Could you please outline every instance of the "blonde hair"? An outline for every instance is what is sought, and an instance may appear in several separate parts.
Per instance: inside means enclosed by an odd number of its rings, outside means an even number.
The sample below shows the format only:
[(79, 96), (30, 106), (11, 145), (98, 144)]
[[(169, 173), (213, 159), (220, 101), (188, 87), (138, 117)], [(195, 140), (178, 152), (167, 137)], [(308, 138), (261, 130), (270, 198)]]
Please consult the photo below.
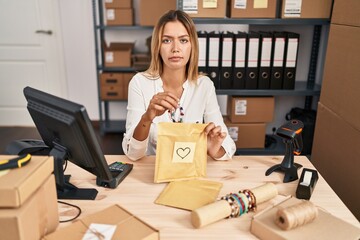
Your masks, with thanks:
[(186, 66), (186, 71), (185, 73), (188, 80), (196, 82), (199, 76), (198, 69), (198, 64), (199, 50), (197, 33), (194, 22), (189, 15), (184, 12), (180, 10), (170, 10), (161, 17), (154, 28), (152, 35), (151, 48), (151, 60), (149, 68), (144, 73), (149, 77), (155, 79), (159, 78), (163, 72), (163, 61), (160, 54), (160, 48), (162, 41), (162, 37), (165, 25), (169, 22), (178, 21), (183, 24), (189, 35), (191, 46), (191, 52), (189, 60)]

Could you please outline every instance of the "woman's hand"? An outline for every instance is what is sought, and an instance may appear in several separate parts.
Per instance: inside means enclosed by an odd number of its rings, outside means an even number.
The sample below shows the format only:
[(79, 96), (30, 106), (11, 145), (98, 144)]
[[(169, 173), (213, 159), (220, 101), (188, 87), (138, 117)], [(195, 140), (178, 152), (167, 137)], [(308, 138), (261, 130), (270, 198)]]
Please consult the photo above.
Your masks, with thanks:
[(154, 95), (150, 101), (148, 108), (143, 116), (143, 118), (144, 118), (150, 122), (152, 122), (152, 121), (155, 117), (163, 115), (167, 110), (174, 111), (178, 106), (179, 99), (173, 94), (169, 92), (162, 92), (155, 95)]
[(216, 125), (212, 122), (208, 124), (204, 130), (206, 135), (207, 135), (207, 153), (210, 157), (214, 158), (218, 158), (222, 157), (225, 153), (225, 149), (221, 146), (226, 136), (226, 132), (221, 132), (221, 127), (219, 126), (214, 126)]

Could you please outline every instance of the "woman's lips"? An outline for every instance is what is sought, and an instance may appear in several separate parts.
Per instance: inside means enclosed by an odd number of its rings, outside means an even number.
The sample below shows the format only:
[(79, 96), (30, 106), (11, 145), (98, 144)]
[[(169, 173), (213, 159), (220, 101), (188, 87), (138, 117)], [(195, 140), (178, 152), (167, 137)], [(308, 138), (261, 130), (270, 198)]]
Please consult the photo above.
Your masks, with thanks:
[(172, 57), (170, 57), (169, 60), (174, 61), (178, 61), (182, 59), (182, 57), (176, 56)]

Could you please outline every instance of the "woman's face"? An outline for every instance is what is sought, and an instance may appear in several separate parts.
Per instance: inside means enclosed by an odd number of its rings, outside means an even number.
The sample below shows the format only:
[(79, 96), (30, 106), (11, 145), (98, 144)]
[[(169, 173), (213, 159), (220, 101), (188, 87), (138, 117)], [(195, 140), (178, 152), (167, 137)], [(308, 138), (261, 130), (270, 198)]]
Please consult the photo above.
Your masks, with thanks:
[(177, 69), (185, 68), (187, 63), (189, 60), (191, 52), (191, 44), (189, 35), (186, 29), (182, 24), (182, 23), (178, 21), (169, 22), (165, 25), (162, 37), (160, 50), (160, 54), (164, 63), (164, 69), (167, 68), (176, 70)]

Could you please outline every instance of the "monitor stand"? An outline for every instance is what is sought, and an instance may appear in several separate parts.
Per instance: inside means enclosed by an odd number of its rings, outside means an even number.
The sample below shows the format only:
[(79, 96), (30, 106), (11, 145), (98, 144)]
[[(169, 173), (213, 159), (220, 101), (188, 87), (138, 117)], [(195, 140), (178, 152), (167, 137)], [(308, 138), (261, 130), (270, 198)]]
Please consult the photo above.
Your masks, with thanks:
[(67, 157), (67, 150), (58, 144), (54, 143), (54, 148), (50, 151), (50, 155), (54, 157), (54, 173), (56, 182), (57, 196), (58, 199), (71, 199), (94, 200), (96, 197), (98, 192), (96, 189), (86, 188), (78, 188), (69, 182), (71, 175), (64, 175), (63, 164)]

